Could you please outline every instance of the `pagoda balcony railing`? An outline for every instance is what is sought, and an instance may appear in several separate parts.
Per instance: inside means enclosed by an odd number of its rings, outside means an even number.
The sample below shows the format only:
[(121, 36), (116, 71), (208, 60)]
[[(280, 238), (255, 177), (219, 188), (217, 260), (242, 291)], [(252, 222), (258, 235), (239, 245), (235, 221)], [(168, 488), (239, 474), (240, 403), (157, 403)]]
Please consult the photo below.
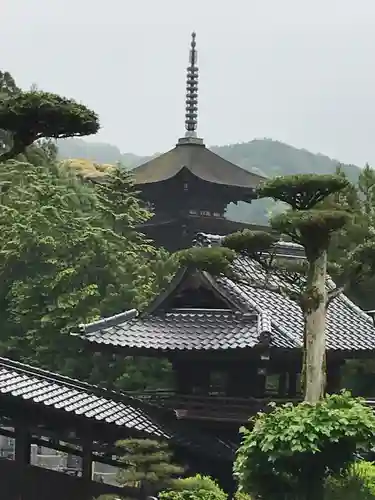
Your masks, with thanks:
[(241, 398), (224, 396), (219, 394), (211, 393), (208, 395), (190, 395), (180, 394), (172, 391), (156, 390), (155, 391), (131, 392), (131, 395), (146, 402), (162, 407), (174, 410), (178, 419), (221, 421), (244, 423), (257, 412), (261, 410), (266, 410), (269, 404), (274, 401), (279, 404), (292, 401), (297, 403), (302, 399), (299, 397), (282, 397), (270, 394), (263, 398), (251, 397)]

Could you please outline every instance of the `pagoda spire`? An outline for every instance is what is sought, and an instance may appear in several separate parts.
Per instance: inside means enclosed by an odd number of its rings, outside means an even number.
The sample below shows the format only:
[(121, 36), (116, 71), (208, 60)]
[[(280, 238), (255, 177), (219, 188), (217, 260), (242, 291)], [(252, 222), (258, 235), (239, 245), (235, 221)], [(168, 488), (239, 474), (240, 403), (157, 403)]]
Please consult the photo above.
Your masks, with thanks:
[(185, 124), (185, 137), (190, 137), (195, 138), (197, 135), (198, 101), (198, 68), (197, 64), (198, 54), (196, 48), (196, 34), (194, 31), (191, 35), (190, 63), (187, 69), (186, 92), (186, 101)]

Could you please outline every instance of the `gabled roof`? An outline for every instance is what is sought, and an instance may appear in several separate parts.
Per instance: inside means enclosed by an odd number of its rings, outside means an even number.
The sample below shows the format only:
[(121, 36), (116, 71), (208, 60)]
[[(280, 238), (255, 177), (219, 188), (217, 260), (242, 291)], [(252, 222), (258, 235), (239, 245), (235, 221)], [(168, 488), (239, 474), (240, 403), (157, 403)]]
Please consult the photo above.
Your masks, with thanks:
[(218, 184), (239, 187), (244, 189), (249, 188), (254, 189), (264, 178), (248, 171), (228, 161), (211, 151), (202, 144), (188, 143), (182, 144), (177, 144), (175, 148), (159, 156), (132, 170), (134, 177), (135, 184), (139, 185), (160, 182), (164, 181), (173, 177), (185, 168), (197, 177), (205, 181)]
[(187, 424), (178, 420), (173, 411), (166, 410), (139, 400), (126, 394), (103, 389), (80, 381), (5, 358), (0, 358), (0, 414), (9, 416), (10, 409), (9, 402), (13, 401), (21, 404), (26, 415), (30, 407), (37, 407), (44, 411), (46, 420), (53, 426), (53, 412), (58, 412), (75, 419), (83, 418), (106, 426), (114, 426), (119, 430), (124, 429), (124, 435), (129, 435), (159, 439), (170, 441), (172, 445), (185, 448), (217, 458), (232, 460), (235, 448), (232, 443), (223, 441), (210, 435), (208, 436), (197, 431)]
[[(190, 276), (188, 270), (181, 270), (172, 282), (170, 288), (160, 295), (146, 313), (129, 321), (121, 320), (109, 327), (90, 325), (90, 329), (86, 333), (84, 327), (81, 335), (89, 341), (100, 344), (108, 344), (131, 349), (147, 349), (148, 351), (229, 349), (248, 348), (254, 347), (258, 342), (260, 332), (258, 325), (262, 316), (270, 317), (270, 347), (280, 348), (299, 349), (303, 347), (303, 318), (299, 305), (289, 298), (264, 287), (266, 275), (260, 264), (250, 258), (238, 257), (233, 265), (239, 279), (234, 280), (226, 277), (214, 277), (205, 272), (198, 273), (203, 285), (213, 290), (227, 305), (228, 311), (204, 311), (200, 310), (178, 311), (165, 310), (164, 306), (168, 299)], [(328, 350), (337, 351), (375, 351), (375, 330), (371, 318), (342, 293), (330, 303), (327, 315), (326, 345)], [(276, 248), (277, 254), (285, 258), (303, 258), (303, 249), (298, 245), (281, 241)], [(212, 235), (202, 235), (197, 244), (206, 245), (220, 245), (221, 237)], [(282, 284), (282, 278), (275, 276), (271, 280), (274, 286)], [(330, 288), (336, 286), (330, 279), (326, 285)]]

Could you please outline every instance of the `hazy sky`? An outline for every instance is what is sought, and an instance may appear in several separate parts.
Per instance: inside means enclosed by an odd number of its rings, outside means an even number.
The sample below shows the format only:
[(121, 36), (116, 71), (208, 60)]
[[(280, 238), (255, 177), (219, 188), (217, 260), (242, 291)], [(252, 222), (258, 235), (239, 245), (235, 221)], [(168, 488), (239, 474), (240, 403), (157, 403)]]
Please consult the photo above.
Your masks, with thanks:
[(20, 86), (28, 87), (35, 82), (40, 88), (75, 98), (96, 110), (100, 114), (102, 129), (97, 138), (118, 145), (122, 151), (146, 154), (169, 149), (184, 132), (185, 69), (187, 64), (191, 30), (196, 30), (200, 71), (199, 134), (209, 144), (224, 144), (268, 136), (316, 152), (322, 152), (346, 162), (362, 164), (366, 161), (375, 162), (375, 0), (202, 0), (198, 1), (158, 0), (0, 0), (0, 40), (2, 69), (10, 71)]

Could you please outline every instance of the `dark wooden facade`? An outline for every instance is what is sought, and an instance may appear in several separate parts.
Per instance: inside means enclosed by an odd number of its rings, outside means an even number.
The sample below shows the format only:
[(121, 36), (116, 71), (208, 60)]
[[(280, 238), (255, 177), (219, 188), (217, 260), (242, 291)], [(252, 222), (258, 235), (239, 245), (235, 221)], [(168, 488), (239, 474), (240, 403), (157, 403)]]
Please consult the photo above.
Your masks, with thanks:
[[(254, 190), (263, 178), (248, 172), (216, 155), (195, 140), (189, 141), (185, 140), (169, 152), (137, 168), (133, 171), (136, 188), (139, 190), (141, 198), (154, 213), (151, 220), (139, 228), (159, 245), (173, 251), (190, 246), (196, 233), (205, 232), (215, 234), (227, 234), (249, 226), (247, 224), (230, 221), (225, 216), (226, 207), (231, 203), (241, 201), (250, 202), (255, 197)], [(220, 175), (225, 170), (225, 178), (221, 179)], [(240, 185), (240, 181), (247, 184)]]

